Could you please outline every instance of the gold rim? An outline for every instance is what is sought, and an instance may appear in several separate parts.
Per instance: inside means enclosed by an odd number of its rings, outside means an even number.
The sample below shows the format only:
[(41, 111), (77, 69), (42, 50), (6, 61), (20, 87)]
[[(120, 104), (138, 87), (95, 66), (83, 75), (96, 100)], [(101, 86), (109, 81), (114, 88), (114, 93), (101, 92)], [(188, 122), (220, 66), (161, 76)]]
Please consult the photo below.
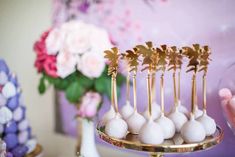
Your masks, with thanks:
[(166, 145), (162, 144), (160, 145), (156, 145), (144, 144), (139, 141), (137, 135), (128, 134), (126, 138), (124, 139), (118, 139), (110, 137), (106, 134), (104, 132), (102, 128), (101, 127), (97, 127), (97, 131), (100, 138), (104, 141), (110, 144), (114, 145), (118, 147), (135, 150), (142, 151), (150, 152), (169, 153), (175, 153), (179, 152), (182, 153), (187, 152), (191, 152), (208, 149), (218, 144), (222, 141), (224, 133), (222, 129), (218, 126), (217, 126), (215, 134), (212, 136), (207, 137), (205, 140), (199, 143), (186, 144), (178, 145)]
[(41, 154), (43, 149), (42, 150), (42, 146), (38, 144), (37, 145), (34, 151), (26, 155), (25, 157), (35, 157)]

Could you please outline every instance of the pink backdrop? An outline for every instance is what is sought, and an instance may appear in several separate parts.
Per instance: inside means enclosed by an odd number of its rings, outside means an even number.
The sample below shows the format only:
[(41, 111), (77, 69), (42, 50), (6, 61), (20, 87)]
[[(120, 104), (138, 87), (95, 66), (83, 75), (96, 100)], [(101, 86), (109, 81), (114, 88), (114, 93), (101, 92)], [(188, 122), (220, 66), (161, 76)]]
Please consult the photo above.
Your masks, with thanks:
[[(235, 137), (227, 125), (222, 112), (218, 95), (218, 88), (228, 84), (234, 88), (235, 82), (229, 82), (235, 75), (233, 69), (226, 70), (235, 60), (234, 50), (235, 48), (235, 0), (199, 0), (195, 1), (191, 0), (121, 0), (104, 0), (99, 3), (86, 3), (86, 1), (74, 0), (59, 0), (54, 0), (53, 24), (57, 25), (71, 18), (81, 19), (87, 22), (92, 23), (107, 29), (111, 36), (113, 41), (123, 50), (129, 49), (138, 44), (150, 40), (157, 44), (166, 44), (180, 46), (189, 45), (193, 43), (208, 44), (212, 50), (212, 57), (213, 61), (210, 66), (208, 74), (208, 112), (225, 131), (225, 137), (222, 143), (215, 148), (204, 152), (190, 154), (190, 156), (214, 156), (214, 157), (235, 155)], [(69, 112), (74, 114), (74, 107), (70, 106), (65, 102), (59, 106), (59, 114), (62, 125), (61, 129), (66, 133), (71, 135), (75, 135), (75, 125), (73, 119), (73, 114), (64, 114)], [(139, 74), (138, 82), (138, 94), (142, 96), (137, 99), (140, 109), (144, 108), (147, 102), (146, 95), (146, 86), (144, 78), (144, 74)], [(189, 92), (191, 84), (191, 78), (189, 74), (182, 75), (182, 101), (189, 108), (190, 99)], [(171, 75), (169, 72), (166, 76), (166, 102), (168, 110), (173, 102), (172, 92), (172, 84)], [(198, 88), (199, 102), (201, 102), (201, 83), (200, 76), (198, 76), (199, 87)], [(125, 98), (125, 89), (123, 89), (120, 101), (120, 105), (124, 104)], [(106, 110), (109, 104), (106, 100), (101, 112), (102, 113)], [(223, 84), (218, 84), (222, 78)], [(187, 153), (182, 156), (189, 156)]]

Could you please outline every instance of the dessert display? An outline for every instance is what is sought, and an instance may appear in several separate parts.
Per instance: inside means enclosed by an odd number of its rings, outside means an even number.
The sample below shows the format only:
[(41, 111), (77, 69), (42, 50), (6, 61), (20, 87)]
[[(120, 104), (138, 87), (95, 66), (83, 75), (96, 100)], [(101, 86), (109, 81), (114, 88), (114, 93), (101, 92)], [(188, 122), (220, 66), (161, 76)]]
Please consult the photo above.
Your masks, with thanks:
[[(32, 134), (32, 130), (28, 120), (26, 117), (26, 108), (22, 99), (22, 91), (18, 82), (16, 75), (10, 71), (8, 67), (4, 61), (0, 59), (0, 134), (1, 146), (5, 148), (5, 152), (6, 156), (13, 157), (23, 157), (35, 152), (34, 151), (40, 147), (41, 152), (41, 148), (38, 144), (36, 138)], [(39, 155), (38, 153), (33, 156)]]
[[(116, 47), (109, 50), (105, 51), (105, 58), (108, 59), (109, 66), (109, 70), (108, 74), (112, 76), (112, 82), (111, 87), (112, 91), (111, 98), (112, 99), (111, 104), (115, 110), (115, 116), (109, 119), (106, 124), (101, 121), (98, 125), (97, 128), (100, 138), (109, 143), (121, 147), (136, 150), (150, 152), (151, 156), (160, 156), (164, 153), (190, 152), (209, 148), (221, 142), (223, 135), (223, 131), (216, 124), (213, 118), (207, 114), (206, 87), (206, 77), (211, 53), (208, 46), (201, 46), (198, 44), (194, 44), (190, 47), (177, 48), (176, 46), (161, 45), (160, 47), (154, 47), (153, 42), (146, 42), (146, 45), (138, 45), (131, 50), (128, 50), (122, 54), (128, 62), (128, 66), (129, 78), (132, 73), (133, 85), (133, 104), (134, 112), (127, 118), (123, 111), (119, 114), (117, 98), (116, 96), (115, 83), (116, 72), (118, 65), (118, 61), (123, 58)], [(139, 68), (147, 76), (146, 80), (147, 84), (147, 104), (146, 111), (144, 111), (145, 119), (137, 108), (137, 103), (136, 98), (138, 95), (136, 88), (137, 83), (136, 81), (137, 73)], [(168, 82), (164, 78), (166, 70), (172, 71), (174, 100), (174, 104), (171, 108), (171, 111), (167, 113), (165, 109), (164, 92), (164, 84)], [(188, 60), (187, 68), (186, 72), (192, 72), (191, 94), (182, 96), (180, 94), (180, 76), (183, 70), (183, 58)], [(199, 72), (203, 72), (202, 83), (203, 81), (203, 112), (198, 108), (199, 104), (197, 100), (196, 78)], [(160, 103), (159, 110), (159, 115), (154, 117), (153, 114), (153, 104), (156, 104), (155, 94), (156, 96), (155, 81), (156, 73), (160, 73)], [(191, 97), (191, 108), (190, 112), (181, 104), (181, 100), (186, 97)], [(124, 106), (123, 110), (129, 111), (128, 107)], [(178, 84), (176, 77), (178, 71)]]

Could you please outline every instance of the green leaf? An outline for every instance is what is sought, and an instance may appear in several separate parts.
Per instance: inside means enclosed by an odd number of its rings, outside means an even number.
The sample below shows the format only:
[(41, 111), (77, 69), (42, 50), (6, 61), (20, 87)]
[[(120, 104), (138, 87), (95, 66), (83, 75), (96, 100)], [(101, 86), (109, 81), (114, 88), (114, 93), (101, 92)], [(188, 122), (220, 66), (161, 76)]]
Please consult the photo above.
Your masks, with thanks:
[(45, 78), (44, 75), (41, 77), (38, 87), (38, 90), (40, 94), (44, 94), (46, 90)]
[(88, 89), (92, 87), (94, 83), (94, 80), (91, 79), (81, 74), (80, 74), (77, 79), (78, 79), (78, 81), (83, 87), (84, 85), (84, 88)]
[(66, 79), (56, 78), (56, 80), (55, 78), (53, 82), (55, 87), (55, 88), (61, 90), (66, 90), (66, 89), (69, 85), (69, 81)]
[(97, 78), (95, 81), (95, 90), (100, 93), (107, 95), (109, 98), (111, 94), (111, 78), (109, 77), (105, 77), (104, 76)]
[(72, 103), (78, 103), (76, 102), (80, 101), (80, 99), (84, 93), (85, 91), (85, 90), (78, 81), (74, 81), (76, 82), (71, 83), (68, 87), (65, 92), (66, 94), (67, 99)]
[(120, 74), (118, 74), (117, 77), (117, 86), (120, 86), (125, 82), (126, 78), (126, 77)]

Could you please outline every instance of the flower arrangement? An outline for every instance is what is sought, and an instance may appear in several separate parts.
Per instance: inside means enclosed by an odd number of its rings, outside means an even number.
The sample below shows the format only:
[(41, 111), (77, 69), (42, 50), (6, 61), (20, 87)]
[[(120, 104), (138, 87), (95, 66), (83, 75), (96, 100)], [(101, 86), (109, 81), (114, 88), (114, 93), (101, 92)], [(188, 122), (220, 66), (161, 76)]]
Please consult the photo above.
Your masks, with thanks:
[[(64, 91), (67, 99), (72, 103), (78, 105), (78, 116), (86, 118), (91, 118), (95, 116), (102, 102), (102, 95), (106, 95), (110, 98), (110, 89), (111, 81), (107, 75), (107, 66), (103, 55), (103, 51), (111, 47), (112, 45), (107, 32), (104, 30), (95, 26), (79, 21), (70, 21), (63, 24), (58, 27), (52, 28), (42, 34), (40, 39), (34, 43), (34, 50), (36, 54), (35, 66), (37, 70), (41, 75), (40, 82), (38, 88), (42, 95), (51, 84), (55, 89)], [(119, 89), (125, 79), (123, 75), (119, 74), (117, 80), (117, 85)]]

